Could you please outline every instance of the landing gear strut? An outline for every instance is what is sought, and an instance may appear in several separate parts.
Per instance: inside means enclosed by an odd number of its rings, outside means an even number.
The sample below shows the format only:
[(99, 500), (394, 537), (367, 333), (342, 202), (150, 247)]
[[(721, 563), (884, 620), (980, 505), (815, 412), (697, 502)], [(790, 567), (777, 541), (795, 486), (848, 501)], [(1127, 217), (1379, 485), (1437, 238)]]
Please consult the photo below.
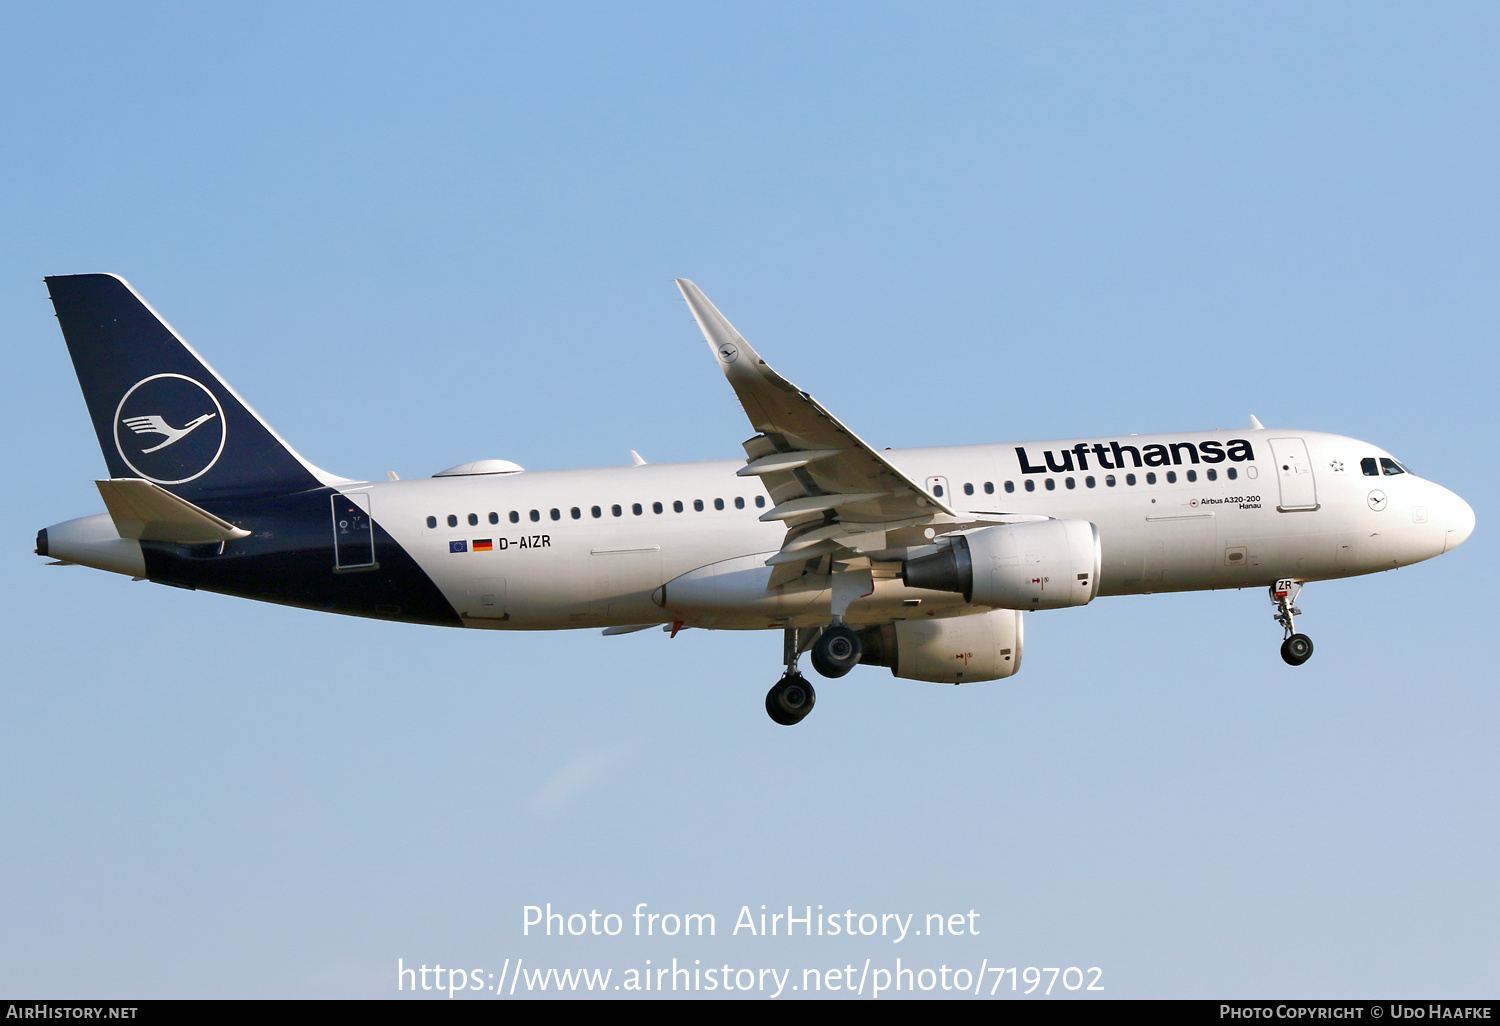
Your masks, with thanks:
[(1294, 618), (1303, 612), (1294, 605), (1303, 585), (1291, 579), (1278, 580), (1270, 589), (1270, 597), (1276, 609), (1274, 619), (1283, 626), (1286, 636), (1280, 650), (1283, 660), (1290, 665), (1297, 666), (1307, 661), (1313, 653), (1313, 644), (1308, 636), (1296, 632)]
[(801, 674), (797, 667), (800, 652), (798, 628), (786, 627), (784, 634), (784, 655), (787, 668), (785, 674), (767, 693), (765, 703), (767, 713), (774, 722), (788, 726), (796, 724), (812, 711), (816, 698), (814, 688)]

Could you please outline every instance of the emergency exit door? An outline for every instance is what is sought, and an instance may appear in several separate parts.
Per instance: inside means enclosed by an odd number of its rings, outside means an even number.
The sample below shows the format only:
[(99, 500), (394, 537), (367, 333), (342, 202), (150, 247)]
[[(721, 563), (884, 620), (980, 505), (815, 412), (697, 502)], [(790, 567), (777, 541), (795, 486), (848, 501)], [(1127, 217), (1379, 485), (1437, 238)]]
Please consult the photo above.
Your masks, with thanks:
[(1313, 469), (1304, 440), (1300, 438), (1273, 438), (1268, 441), (1275, 461), (1279, 491), (1278, 510), (1285, 512), (1315, 510), (1318, 506)]

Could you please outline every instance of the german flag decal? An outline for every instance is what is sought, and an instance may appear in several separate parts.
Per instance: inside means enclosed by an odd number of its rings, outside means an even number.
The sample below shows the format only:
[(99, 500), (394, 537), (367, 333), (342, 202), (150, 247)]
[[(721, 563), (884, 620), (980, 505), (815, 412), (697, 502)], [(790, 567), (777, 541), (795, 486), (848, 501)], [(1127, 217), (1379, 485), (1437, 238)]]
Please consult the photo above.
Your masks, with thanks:
[(493, 550), (492, 539), (475, 539), (472, 544), (472, 550), (475, 552), (487, 552)]

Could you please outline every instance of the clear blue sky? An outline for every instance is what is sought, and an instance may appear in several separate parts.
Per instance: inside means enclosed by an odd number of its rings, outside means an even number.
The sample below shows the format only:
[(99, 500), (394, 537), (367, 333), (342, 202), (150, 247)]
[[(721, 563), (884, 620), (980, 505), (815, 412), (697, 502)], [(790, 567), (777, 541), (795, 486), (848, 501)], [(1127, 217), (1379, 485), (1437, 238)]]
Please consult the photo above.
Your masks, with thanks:
[[(922, 965), (1102, 966), (1109, 996), (1494, 996), (1500, 976), (1494, 582), (1496, 285), (1500, 278), (1500, 12), (1486, 4), (856, 4), (8, 5), (0, 14), (0, 405), (10, 426), (0, 539), (0, 994), (36, 996), (387, 996), (397, 960), (498, 969), (505, 958), (621, 969), (669, 959), (824, 968), (899, 954)], [(1007, 683), (944, 689), (865, 669), (819, 687), (818, 712), (796, 730), (774, 728), (760, 707), (781, 651), (775, 634), (497, 635), (341, 619), (45, 565), (30, 552), (36, 528), (101, 509), (92, 481), (105, 472), (41, 277), (102, 269), (123, 274), (306, 456), (346, 476), (419, 475), (480, 457), (540, 468), (735, 457), (748, 429), (670, 281), (691, 276), (775, 365), (875, 444), (898, 446), (1266, 424), (1346, 433), (1374, 441), (1471, 501), (1479, 527), (1458, 552), (1393, 574), (1308, 587), (1301, 605), (1318, 654), (1296, 671), (1282, 664), (1263, 592), (1121, 598), (1029, 618), (1025, 670)], [(921, 913), (978, 909), (983, 935), (905, 945), (722, 937), (742, 904)], [(709, 943), (522, 939), (523, 904), (572, 909), (714, 911), (722, 934)]]

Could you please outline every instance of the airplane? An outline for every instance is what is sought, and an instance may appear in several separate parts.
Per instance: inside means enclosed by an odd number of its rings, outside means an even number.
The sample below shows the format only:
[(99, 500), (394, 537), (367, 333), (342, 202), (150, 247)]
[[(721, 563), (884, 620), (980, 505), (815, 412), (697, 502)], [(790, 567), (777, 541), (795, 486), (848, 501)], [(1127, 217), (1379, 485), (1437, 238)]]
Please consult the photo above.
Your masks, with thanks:
[(683, 298), (751, 424), (745, 459), (649, 465), (538, 472), (499, 458), (465, 463), (420, 480), (360, 481), (324, 472), (294, 451), (122, 278), (108, 273), (45, 278), (110, 474), (96, 483), (107, 511), (53, 525), (37, 533), (37, 555), (167, 585), (377, 619), (492, 630), (602, 629), (609, 636), (651, 628), (782, 631), (784, 672), (766, 695), (765, 709), (778, 725), (797, 724), (814, 708), (816, 691), (799, 669), (802, 654), (823, 677), (839, 678), (861, 664), (887, 667), (897, 678), (956, 684), (1008, 679), (1021, 669), (1025, 613), (1085, 605), (1101, 596), (1266, 586), (1283, 636), (1281, 657), (1295, 667), (1312, 656), (1312, 641), (1295, 627), (1303, 584), (1395, 569), (1445, 553), (1469, 538), (1476, 518), (1468, 503), (1369, 442), (1322, 432), (1252, 428), (895, 450), (871, 447), (807, 393), (777, 374), (690, 280), (676, 280)]

